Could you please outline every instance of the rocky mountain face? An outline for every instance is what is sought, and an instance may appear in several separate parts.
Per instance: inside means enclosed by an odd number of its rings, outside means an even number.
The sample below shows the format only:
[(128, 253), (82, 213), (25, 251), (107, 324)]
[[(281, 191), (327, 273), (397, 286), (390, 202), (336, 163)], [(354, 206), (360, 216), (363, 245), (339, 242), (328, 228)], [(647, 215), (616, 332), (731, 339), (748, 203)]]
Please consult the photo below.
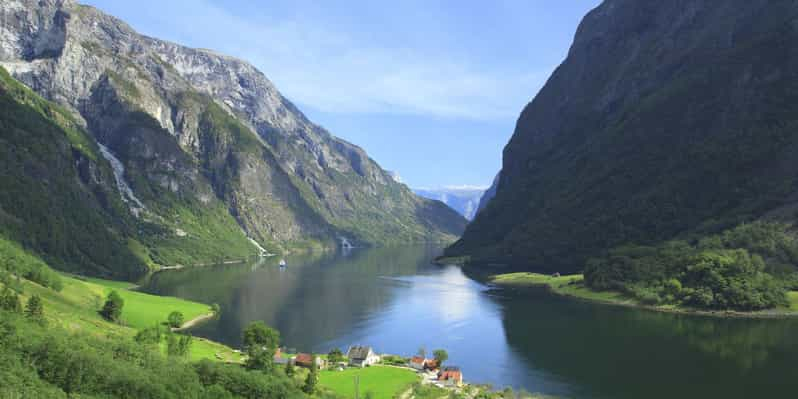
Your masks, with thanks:
[[(465, 220), (443, 204), (416, 197), (406, 186), (397, 183), (360, 148), (336, 137), (307, 119), (259, 70), (241, 60), (140, 35), (123, 22), (96, 9), (67, 0), (10, 0), (0, 3), (0, 65), (43, 98), (59, 105), (74, 121), (74, 128), (84, 133), (93, 156), (83, 160), (105, 180), (95, 182), (107, 198), (113, 191), (126, 212), (107, 213), (106, 227), (116, 230), (125, 256), (132, 254), (144, 264), (193, 263), (254, 253), (256, 246), (267, 252), (336, 245), (345, 240), (356, 245), (382, 244), (454, 239), (465, 227)], [(109, 206), (93, 190), (91, 201), (103, 210)], [(27, 145), (9, 137), (8, 144), (24, 152)], [(28, 246), (47, 254), (48, 247), (29, 241)], [(49, 189), (49, 195), (59, 196), (62, 192)], [(78, 251), (87, 256), (91, 249)]]
[(476, 213), (481, 212), (485, 208), (486, 208), (491, 199), (495, 196), (498, 186), (501, 173), (499, 172), (494, 178), (490, 187), (486, 190), (484, 192), (480, 198)]
[(547, 271), (581, 270), (586, 259), (625, 243), (652, 243), (678, 236), (695, 237), (749, 220), (768, 216), (794, 221), (798, 185), (798, 3), (791, 1), (734, 1), (684, 0), (666, 1), (606, 0), (582, 20), (568, 55), (533, 101), (522, 112), (513, 136), (504, 151), (501, 180), (495, 197), (468, 227), (462, 239), (448, 250), (448, 255), (472, 255), (473, 260)]
[(485, 190), (480, 188), (462, 187), (445, 187), (437, 189), (414, 189), (413, 192), (422, 197), (440, 201), (456, 211), (468, 220), (472, 220), (476, 213), (482, 196)]

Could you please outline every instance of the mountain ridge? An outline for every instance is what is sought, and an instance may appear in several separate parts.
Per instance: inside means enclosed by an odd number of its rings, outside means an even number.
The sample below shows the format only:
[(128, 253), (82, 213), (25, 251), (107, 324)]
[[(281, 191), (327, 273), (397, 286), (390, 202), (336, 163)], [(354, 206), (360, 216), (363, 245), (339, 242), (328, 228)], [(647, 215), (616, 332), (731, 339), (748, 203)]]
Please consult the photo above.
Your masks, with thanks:
[(451, 256), (471, 255), (474, 260), (548, 272), (575, 272), (581, 270), (586, 260), (616, 246), (632, 243), (647, 245), (678, 237), (696, 237), (778, 213), (780, 220), (791, 221), (798, 185), (793, 169), (798, 146), (794, 133), (796, 96), (795, 77), (798, 10), (794, 3), (757, 1), (719, 3), (704, 1), (642, 2), (623, 0), (607, 0), (587, 15), (580, 24), (567, 57), (520, 115), (514, 134), (503, 152), (503, 165), (496, 195), (468, 227), (461, 240), (446, 251)]
[[(122, 20), (70, 0), (10, 0), (0, 5), (6, 23), (0, 35), (0, 66), (6, 67), (13, 76), (44, 97), (66, 108), (97, 143), (105, 146), (124, 167), (124, 180), (147, 209), (135, 223), (147, 225), (128, 236), (144, 246), (143, 263), (152, 264), (196, 263), (196, 251), (219, 234), (256, 252), (249, 238), (272, 253), (301, 248), (335, 247), (343, 239), (362, 246), (454, 239), (463, 229), (466, 221), (440, 203), (417, 198), (406, 186), (397, 183), (359, 147), (336, 137), (314, 123), (280, 93), (261, 71), (237, 58), (140, 35)], [(240, 256), (241, 251), (226, 252), (221, 247), (218, 256)], [(218, 230), (206, 229), (202, 224), (216, 225)], [(230, 230), (238, 224), (241, 233)]]

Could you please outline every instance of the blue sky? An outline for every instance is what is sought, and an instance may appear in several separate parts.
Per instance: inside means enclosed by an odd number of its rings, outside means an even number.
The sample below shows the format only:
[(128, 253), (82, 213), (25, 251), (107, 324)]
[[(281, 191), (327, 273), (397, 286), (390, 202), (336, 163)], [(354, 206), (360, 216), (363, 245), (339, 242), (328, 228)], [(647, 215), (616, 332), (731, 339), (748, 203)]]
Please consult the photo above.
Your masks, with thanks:
[(247, 60), (263, 71), (285, 96), (294, 101), (310, 118), (335, 134), (362, 147), (385, 168), (397, 172), (410, 187), (433, 187), (489, 184), (501, 165), (501, 152), (512, 133), (518, 115), (566, 55), (580, 19), (601, 0), (433, 1), (329, 1), (283, 0), (270, 1), (212, 0), (83, 0), (126, 21), (142, 33), (193, 47), (208, 48)]

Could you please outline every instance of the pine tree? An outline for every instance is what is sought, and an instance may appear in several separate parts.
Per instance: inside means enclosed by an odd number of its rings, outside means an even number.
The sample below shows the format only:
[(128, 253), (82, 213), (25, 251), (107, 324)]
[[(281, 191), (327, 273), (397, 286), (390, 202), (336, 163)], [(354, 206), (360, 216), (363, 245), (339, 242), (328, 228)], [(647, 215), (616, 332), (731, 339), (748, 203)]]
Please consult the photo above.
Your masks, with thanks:
[(314, 355), (312, 358), (310, 371), (307, 377), (304, 385), (302, 391), (308, 394), (312, 394), (316, 391), (316, 387), (318, 382), (318, 370), (316, 362), (316, 358)]
[(38, 295), (33, 295), (28, 301), (25, 310), (25, 316), (41, 324), (45, 322), (44, 316), (43, 305), (41, 299)]

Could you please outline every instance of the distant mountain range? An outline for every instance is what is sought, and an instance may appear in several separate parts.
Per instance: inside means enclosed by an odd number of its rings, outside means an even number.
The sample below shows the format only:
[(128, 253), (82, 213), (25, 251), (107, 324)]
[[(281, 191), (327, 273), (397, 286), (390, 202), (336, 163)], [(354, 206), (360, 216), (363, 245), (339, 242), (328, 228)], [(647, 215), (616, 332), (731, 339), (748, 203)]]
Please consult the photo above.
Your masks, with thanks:
[(423, 188), (412, 190), (418, 195), (430, 199), (439, 200), (462, 215), (468, 220), (472, 220), (480, 207), (480, 203), (486, 190), (486, 187), (464, 186), (447, 187), (434, 189)]

